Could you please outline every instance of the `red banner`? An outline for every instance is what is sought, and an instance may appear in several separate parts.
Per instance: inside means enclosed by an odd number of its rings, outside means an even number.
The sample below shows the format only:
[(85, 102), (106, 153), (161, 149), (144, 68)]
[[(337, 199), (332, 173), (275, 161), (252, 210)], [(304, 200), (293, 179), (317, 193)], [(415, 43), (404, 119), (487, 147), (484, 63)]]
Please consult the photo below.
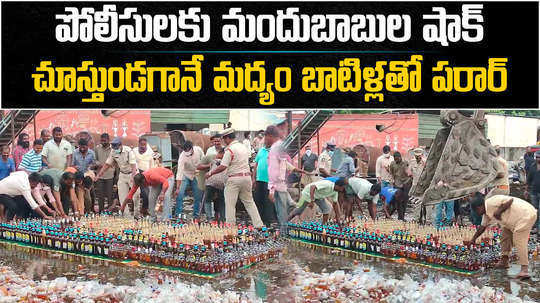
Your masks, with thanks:
[[(405, 153), (410, 149), (418, 146), (418, 116), (415, 114), (352, 114), (348, 115), (335, 115), (319, 130), (319, 145), (320, 149), (324, 148), (326, 142), (330, 141), (334, 143), (339, 147), (353, 147), (358, 144), (362, 144), (366, 146), (374, 147), (381, 150), (384, 145), (389, 145), (392, 149)], [(317, 135), (315, 135), (310, 142), (313, 150), (317, 150)], [(376, 130), (376, 125), (380, 125), (381, 131)], [(292, 124), (296, 125), (299, 120), (295, 120)]]
[[(85, 130), (95, 134), (108, 133), (113, 138), (117, 136), (133, 141), (137, 142), (139, 136), (151, 131), (151, 116), (149, 110), (119, 110), (106, 117), (102, 115), (100, 110), (77, 110), (79, 111), (69, 110), (62, 111), (54, 110), (42, 110), (37, 114), (36, 122), (37, 136), (40, 137), (40, 131), (45, 128), (50, 130), (59, 125), (63, 130), (64, 135), (75, 135), (79, 132)], [(29, 134), (32, 141), (34, 136), (34, 126), (32, 121), (26, 128), (25, 132)]]

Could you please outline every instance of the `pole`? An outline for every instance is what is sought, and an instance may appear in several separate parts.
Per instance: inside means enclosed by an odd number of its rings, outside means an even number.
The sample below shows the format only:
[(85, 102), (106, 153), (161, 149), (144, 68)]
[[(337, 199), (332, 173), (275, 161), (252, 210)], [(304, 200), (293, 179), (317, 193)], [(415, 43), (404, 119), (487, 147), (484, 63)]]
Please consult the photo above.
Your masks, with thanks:
[(288, 129), (288, 134), (290, 134), (292, 130), (292, 111), (287, 111), (287, 115)]
[(15, 147), (15, 131), (14, 127), (15, 119), (14, 112), (12, 112), (11, 115), (11, 119), (10, 124), (11, 122), (11, 127), (12, 147), (12, 151), (14, 151)]
[(319, 135), (319, 130), (317, 130), (317, 152), (320, 156), (321, 151), (320, 148), (320, 143), (319, 138), (320, 140)]
[(38, 138), (37, 135), (37, 128), (36, 119), (37, 115), (35, 114), (34, 113), (33, 120), (33, 124), (34, 136), (34, 140)]

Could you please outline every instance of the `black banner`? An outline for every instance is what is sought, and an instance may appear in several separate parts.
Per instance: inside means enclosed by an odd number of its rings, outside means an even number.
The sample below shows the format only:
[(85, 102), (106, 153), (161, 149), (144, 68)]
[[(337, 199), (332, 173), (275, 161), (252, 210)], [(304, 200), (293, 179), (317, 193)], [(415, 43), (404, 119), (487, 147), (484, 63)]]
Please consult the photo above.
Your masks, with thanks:
[[(2, 2), (2, 107), (9, 108), (363, 108), (538, 108), (538, 2), (530, 2), (217, 2)], [(240, 16), (244, 24), (223, 15)], [(251, 19), (260, 21), (255, 28), (248, 25)], [(221, 63), (224, 71), (215, 70)], [(245, 72), (247, 63), (252, 73)], [(230, 79), (227, 66), (233, 71)], [(438, 65), (441, 71), (433, 71)]]

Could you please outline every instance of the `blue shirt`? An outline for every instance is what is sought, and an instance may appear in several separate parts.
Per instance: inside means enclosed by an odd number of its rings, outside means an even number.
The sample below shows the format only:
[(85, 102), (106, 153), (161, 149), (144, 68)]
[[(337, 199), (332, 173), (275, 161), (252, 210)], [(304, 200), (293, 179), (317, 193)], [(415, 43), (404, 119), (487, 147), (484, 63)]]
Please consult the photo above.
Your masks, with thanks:
[(5, 163), (4, 160), (0, 158), (0, 180), (4, 179), (5, 178), (10, 175), (11, 172), (15, 171), (15, 164), (13, 159), (9, 157)]
[(351, 156), (346, 156), (345, 158), (336, 172), (336, 176), (341, 177), (348, 178), (353, 176), (355, 172), (355, 168), (354, 161)]
[(37, 155), (33, 149), (23, 155), (19, 168), (21, 168), (21, 167), (30, 172), (37, 172), (41, 169), (43, 165), (42, 161), (42, 157), (41, 153)]
[(95, 156), (94, 152), (90, 149), (89, 148), (84, 158), (81, 152), (80, 152), (78, 148), (73, 152), (73, 166), (75, 166), (76, 167), (78, 171), (83, 172), (83, 173), (87, 171), (91, 165), (95, 163)]
[(340, 177), (335, 176), (331, 176), (333, 177), (328, 177), (323, 179), (326, 180), (333, 182), (333, 183), (338, 182), (336, 181), (340, 179)]
[(397, 188), (389, 187), (383, 187), (381, 190), (381, 195), (385, 197), (385, 202), (386, 204), (390, 204), (392, 201), (398, 189)]
[(263, 148), (260, 148), (256, 156), (254, 161), (257, 163), (257, 166), (256, 181), (267, 182), (268, 184), (269, 180), (268, 169), (268, 159), (269, 151), (270, 150), (265, 147), (261, 147)]

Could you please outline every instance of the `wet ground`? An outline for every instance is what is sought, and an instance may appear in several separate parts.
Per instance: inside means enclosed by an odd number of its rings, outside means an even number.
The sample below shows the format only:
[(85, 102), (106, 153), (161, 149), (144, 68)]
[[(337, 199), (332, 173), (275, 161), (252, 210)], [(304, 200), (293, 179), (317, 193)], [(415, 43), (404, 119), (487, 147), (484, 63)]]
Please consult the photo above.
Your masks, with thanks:
[[(197, 284), (211, 283), (218, 290), (231, 290), (243, 292), (250, 292), (270, 302), (288, 302), (288, 292), (292, 291), (290, 285), (293, 278), (290, 265), (295, 263), (311, 272), (331, 272), (337, 270), (351, 271), (354, 267), (358, 267), (376, 271), (389, 278), (400, 278), (407, 273), (415, 280), (431, 279), (437, 280), (443, 277), (458, 279), (465, 279), (465, 277), (412, 265), (404, 265), (370, 257), (360, 256), (356, 262), (353, 257), (341, 255), (337, 253), (324, 253), (320, 250), (312, 250), (308, 248), (290, 244), (287, 252), (282, 259), (268, 261), (238, 272), (230, 276), (210, 280), (188, 277), (184, 275), (167, 273), (163, 271), (124, 266), (102, 261), (56, 253), (44, 252), (38, 250), (13, 246), (0, 243), (0, 265), (7, 265), (13, 268), (17, 273), (23, 273), (36, 280), (49, 279), (64, 276), (71, 280), (98, 280), (102, 282), (109, 282), (116, 285), (133, 285), (135, 280), (149, 276), (158, 276), (169, 275), (183, 281), (187, 281)], [(508, 277), (516, 274), (519, 270), (519, 265), (513, 265), (507, 272), (502, 270), (494, 270), (469, 279), (474, 284), (480, 286), (486, 285), (501, 288), (506, 292), (522, 297), (526, 296), (535, 301), (540, 301), (540, 288), (537, 284), (540, 279), (540, 262), (533, 261), (531, 272), (532, 279), (528, 282), (520, 282)]]

